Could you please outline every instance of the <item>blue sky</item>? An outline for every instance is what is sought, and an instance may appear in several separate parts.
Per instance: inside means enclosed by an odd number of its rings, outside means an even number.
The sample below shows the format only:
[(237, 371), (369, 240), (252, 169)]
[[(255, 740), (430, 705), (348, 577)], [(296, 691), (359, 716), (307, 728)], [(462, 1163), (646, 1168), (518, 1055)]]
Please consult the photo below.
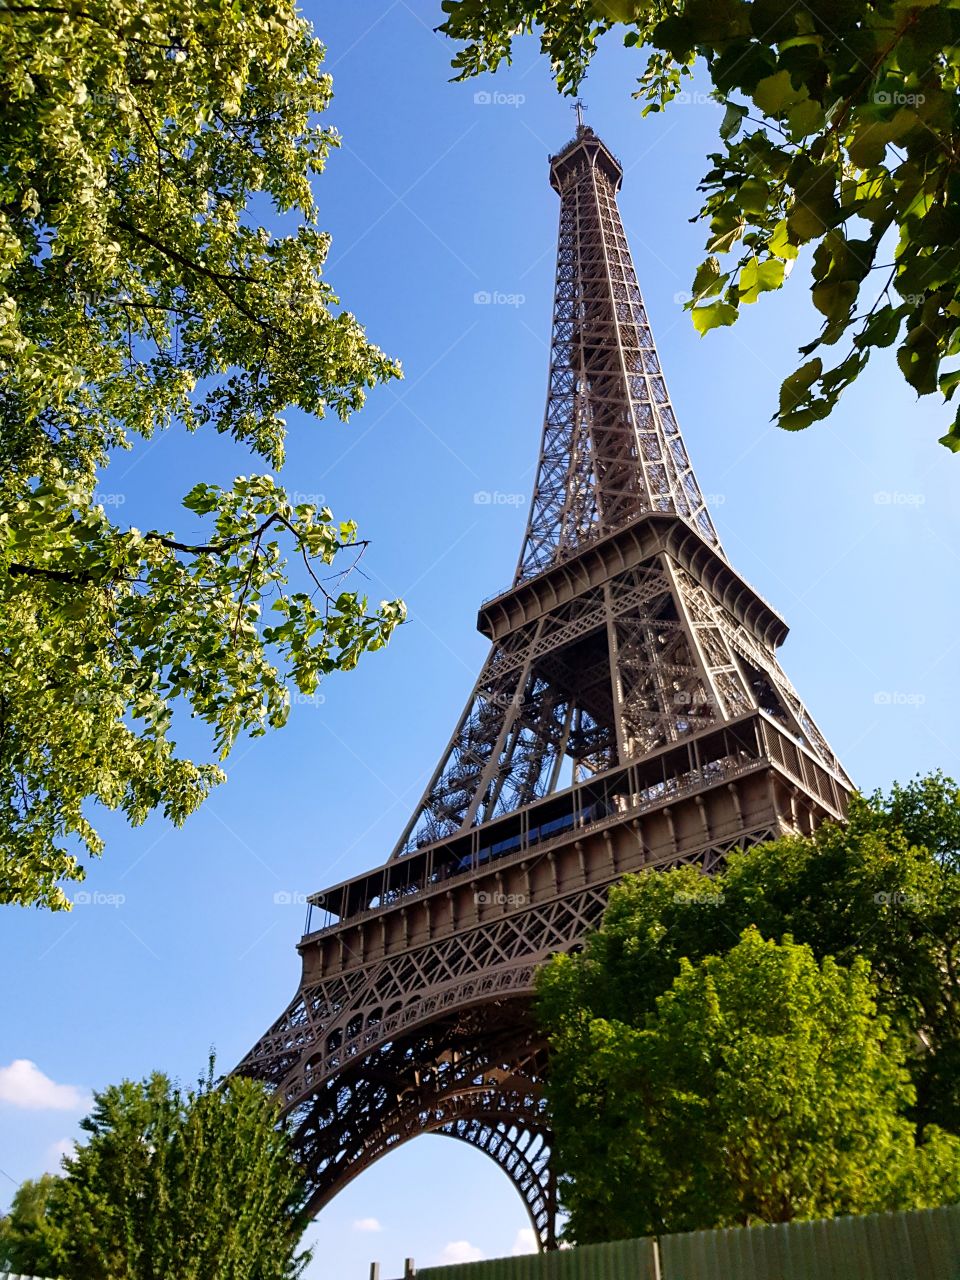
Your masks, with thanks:
[[(0, 1068), (27, 1059), (57, 1090), (24, 1066), (0, 1076), (0, 1203), (21, 1179), (55, 1166), (57, 1146), (73, 1139), (88, 1090), (159, 1068), (190, 1081), (214, 1044), (223, 1068), (234, 1064), (294, 994), (303, 896), (386, 858), (445, 743), (486, 651), (474, 627), (478, 602), (510, 582), (533, 478), (545, 391), (557, 214), (546, 161), (573, 134), (573, 113), (556, 95), (534, 41), (519, 46), (514, 67), (480, 83), (449, 84), (451, 47), (431, 30), (442, 17), (433, 0), (368, 0), (363, 5), (306, 7), (328, 49), (336, 96), (329, 116), (345, 140), (316, 185), (322, 224), (334, 237), (327, 275), (377, 343), (404, 362), (406, 381), (377, 391), (349, 427), (291, 416), (287, 486), (355, 519), (372, 543), (364, 562), (374, 597), (404, 595), (411, 617), (388, 649), (296, 705), (284, 731), (237, 747), (226, 784), (180, 832), (156, 818), (135, 832), (101, 814), (109, 850), (82, 887), (97, 900), (59, 917), (5, 908), (0, 933)], [(816, 332), (802, 259), (786, 291), (746, 310), (737, 327), (697, 338), (682, 307), (705, 234), (688, 221), (699, 205), (695, 188), (716, 135), (719, 110), (700, 93), (645, 121), (629, 95), (642, 59), (612, 43), (602, 51), (584, 91), (590, 122), (624, 163), (622, 213), (681, 426), (726, 549), (738, 569), (785, 614), (793, 630), (781, 654), (789, 674), (857, 783), (866, 790), (940, 765), (956, 773), (956, 618), (959, 461), (935, 443), (949, 419), (933, 398), (919, 404), (884, 352), (828, 422), (791, 437), (768, 422), (796, 347)], [(420, 1264), (507, 1253), (526, 1244), (524, 1207), (501, 1172), (483, 1156), (446, 1139), (418, 1138), (354, 1182), (321, 1216), (310, 1233), (319, 1250), (309, 1276), (361, 1280), (374, 1257), (395, 1277), (409, 1254)], [(227, 441), (173, 434), (118, 461), (102, 482), (125, 521), (189, 528), (176, 503), (197, 479), (224, 482), (258, 467)], [(204, 737), (186, 725), (181, 743), (200, 753)], [(511, 295), (511, 301), (476, 304), (478, 292)]]

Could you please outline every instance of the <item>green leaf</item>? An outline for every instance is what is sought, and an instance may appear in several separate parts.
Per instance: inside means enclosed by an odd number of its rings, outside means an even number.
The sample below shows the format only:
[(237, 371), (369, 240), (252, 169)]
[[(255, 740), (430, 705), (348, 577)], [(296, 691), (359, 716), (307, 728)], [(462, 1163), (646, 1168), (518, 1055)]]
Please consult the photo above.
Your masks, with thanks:
[(917, 391), (918, 395), (930, 394), (937, 389), (938, 352), (936, 340), (933, 335), (914, 330), (912, 336), (897, 350), (897, 362), (908, 383)]
[(826, 121), (823, 109), (819, 103), (811, 99), (806, 99), (789, 108), (787, 117), (790, 134), (793, 139), (800, 139), (819, 132), (823, 129)]
[(788, 109), (805, 100), (809, 96), (806, 85), (795, 89), (789, 71), (782, 70), (761, 80), (752, 91), (753, 100), (759, 109), (766, 115), (778, 117)]
[(691, 305), (718, 293), (730, 276), (721, 272), (719, 261), (715, 256), (711, 256), (702, 263), (698, 269), (693, 283), (693, 296)]
[(860, 285), (855, 281), (831, 278), (827, 281), (816, 283), (811, 290), (813, 302), (817, 309), (831, 321), (847, 318), (858, 295)]
[(720, 126), (719, 133), (722, 139), (728, 141), (733, 139), (739, 131), (744, 119), (748, 115), (749, 108), (739, 104), (727, 102), (723, 119)]
[(768, 243), (768, 249), (774, 256), (786, 260), (795, 260), (799, 252), (798, 246), (792, 243), (789, 238), (789, 227), (786, 219), (781, 219), (776, 225)]
[(738, 314), (737, 308), (728, 302), (719, 301), (705, 306), (695, 307), (691, 313), (694, 325), (702, 337), (712, 328), (731, 325), (736, 321)]
[(807, 362), (786, 378), (782, 384), (780, 392), (780, 415), (787, 414), (795, 410), (806, 397), (813, 384), (821, 377), (823, 369), (822, 360), (818, 357)]
[(741, 183), (736, 193), (737, 204), (745, 211), (752, 214), (760, 214), (764, 212), (767, 206), (770, 190), (768, 183), (764, 179), (750, 178)]
[(784, 277), (784, 262), (774, 258), (761, 262), (755, 258), (748, 261), (741, 272), (738, 284), (740, 301), (747, 303), (754, 303), (762, 292), (775, 290), (781, 287)]
[(853, 135), (847, 142), (847, 151), (853, 164), (864, 170), (880, 164), (896, 131), (892, 121), (868, 120), (859, 123)]
[(873, 346), (881, 348), (891, 345), (897, 337), (902, 324), (905, 307), (896, 308), (888, 304), (878, 310), (868, 321), (862, 333), (853, 339), (858, 346)]

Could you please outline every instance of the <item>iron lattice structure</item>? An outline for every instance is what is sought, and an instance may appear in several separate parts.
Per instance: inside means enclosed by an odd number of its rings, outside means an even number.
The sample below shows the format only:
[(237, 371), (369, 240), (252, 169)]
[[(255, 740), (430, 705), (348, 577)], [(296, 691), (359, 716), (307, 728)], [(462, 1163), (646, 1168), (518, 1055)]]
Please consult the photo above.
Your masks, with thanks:
[(729, 851), (843, 816), (851, 783), (774, 656), (788, 629), (780, 616), (736, 573), (723, 553), (672, 410), (617, 207), (622, 168), (590, 128), (582, 125), (549, 169), (561, 210), (549, 388), (535, 492), (513, 587), (481, 606), (478, 623), (492, 647), (452, 738), (392, 856), (381, 866), (311, 897), (311, 919), (299, 946), (304, 971), (294, 999), (239, 1067), (277, 1088), (309, 1177), (314, 1211), (385, 1152), (424, 1132), (468, 1141), (498, 1162), (521, 1192), (542, 1247), (554, 1247), (557, 1200), (543, 1092), (547, 1054), (529, 1009), (534, 971), (550, 954), (575, 948), (601, 918), (609, 887), (628, 872), (689, 863), (711, 872)]

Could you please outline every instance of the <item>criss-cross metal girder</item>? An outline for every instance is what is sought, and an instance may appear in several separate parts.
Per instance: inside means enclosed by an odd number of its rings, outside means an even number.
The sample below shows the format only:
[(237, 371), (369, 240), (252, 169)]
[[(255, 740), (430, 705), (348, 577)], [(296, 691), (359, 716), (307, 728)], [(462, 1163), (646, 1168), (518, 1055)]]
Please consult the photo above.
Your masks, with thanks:
[(482, 605), (477, 623), (492, 647), (442, 758), (391, 857), (382, 866), (312, 896), (311, 921), (299, 945), (304, 970), (295, 998), (238, 1067), (277, 1089), (307, 1174), (315, 1211), (381, 1155), (422, 1132), (468, 1141), (498, 1162), (520, 1191), (542, 1248), (556, 1244), (557, 1195), (545, 1098), (546, 1050), (530, 1012), (534, 973), (551, 954), (576, 948), (601, 919), (609, 888), (627, 873), (693, 863), (709, 874), (730, 851), (844, 816), (850, 781), (776, 659), (787, 629), (780, 615), (739, 576), (723, 553), (670, 404), (616, 203), (622, 168), (592, 130), (582, 124), (549, 170), (561, 207), (551, 367), (537, 478), (523, 547), (512, 588)]

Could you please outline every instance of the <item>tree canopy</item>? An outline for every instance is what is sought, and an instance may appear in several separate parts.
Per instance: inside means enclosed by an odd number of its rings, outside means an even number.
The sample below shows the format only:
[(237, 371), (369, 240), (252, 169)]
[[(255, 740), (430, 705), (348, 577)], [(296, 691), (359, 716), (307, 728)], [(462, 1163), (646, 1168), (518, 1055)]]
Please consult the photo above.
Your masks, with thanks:
[[(514, 38), (537, 29), (561, 92), (576, 93), (601, 37), (616, 29), (627, 46), (647, 47), (637, 95), (647, 112), (669, 109), (701, 60), (724, 109), (716, 151), (700, 188), (706, 195), (698, 217), (708, 225), (707, 257), (695, 273), (689, 307), (699, 333), (736, 322), (741, 307), (782, 286), (802, 248), (813, 247), (811, 298), (822, 319), (820, 333), (799, 352), (805, 359), (782, 383), (777, 419), (783, 428), (798, 430), (828, 415), (877, 349), (895, 346), (899, 369), (918, 396), (940, 392), (949, 402), (960, 380), (960, 248), (960, 11), (948, 0), (815, 0), (800, 6), (786, 0), (443, 0), (443, 32), (464, 44), (453, 60), (461, 79), (492, 69), (510, 57)], [(960, 410), (940, 442), (960, 451)]]
[(49, 1225), (46, 1219), (48, 1200), (58, 1178), (51, 1174), (44, 1174), (38, 1179), (24, 1181), (18, 1188), (13, 1198), (9, 1213), (0, 1217), (0, 1271), (39, 1277), (49, 1273), (52, 1262), (50, 1246)]
[[(690, 867), (631, 876), (612, 890), (603, 923), (578, 955), (554, 957), (538, 977), (538, 1012), (552, 1046), (549, 1099), (573, 1235), (580, 1242), (658, 1230), (684, 1230), (742, 1222), (925, 1205), (960, 1198), (960, 1028), (957, 978), (960, 941), (960, 792), (949, 778), (933, 775), (870, 797), (854, 796), (848, 825), (825, 824), (811, 837), (787, 837), (732, 856), (723, 872), (709, 879)], [(763, 1152), (795, 1151), (778, 1174)], [(858, 1147), (858, 1133), (870, 1134), (870, 1149), (883, 1153), (880, 1165)], [(741, 1165), (722, 1154), (734, 1150), (752, 1155)], [(864, 1104), (875, 1120), (858, 1116)]]
[[(29, 1258), (37, 1274), (79, 1280), (294, 1280), (310, 1260), (298, 1243), (306, 1225), (304, 1184), (279, 1121), (275, 1102), (260, 1083), (235, 1077), (216, 1085), (211, 1071), (194, 1089), (184, 1091), (159, 1073), (140, 1083), (126, 1081), (95, 1095), (92, 1113), (80, 1123), (87, 1137), (63, 1163), (63, 1176), (24, 1185), (8, 1221), (7, 1244), (13, 1259)], [(24, 1211), (41, 1196), (40, 1215)]]
[[(191, 478), (183, 505), (195, 536), (119, 523), (104, 476), (112, 459), (169, 427), (217, 432), (238, 442), (275, 472), (284, 463), (285, 408), (346, 419), (363, 404), (365, 389), (400, 375), (398, 365), (371, 343), (322, 275), (331, 238), (317, 227), (311, 184), (339, 137), (316, 121), (332, 96), (322, 46), (290, 0), (66, 0), (56, 5), (0, 2), (0, 832), (0, 901), (67, 907), (61, 883), (84, 875), (79, 857), (103, 849), (91, 819), (96, 804), (121, 810), (136, 824), (157, 808), (179, 824), (224, 776), (220, 765), (240, 732), (259, 734), (288, 716), (290, 682), (309, 695), (324, 674), (353, 667), (363, 652), (383, 646), (404, 613), (398, 600), (374, 606), (341, 580), (365, 548), (354, 522), (290, 497), (270, 474), (240, 476), (230, 489)], [(179, 754), (170, 732), (177, 704), (209, 726), (215, 760), (195, 762)], [(268, 209), (285, 232), (261, 225)]]

